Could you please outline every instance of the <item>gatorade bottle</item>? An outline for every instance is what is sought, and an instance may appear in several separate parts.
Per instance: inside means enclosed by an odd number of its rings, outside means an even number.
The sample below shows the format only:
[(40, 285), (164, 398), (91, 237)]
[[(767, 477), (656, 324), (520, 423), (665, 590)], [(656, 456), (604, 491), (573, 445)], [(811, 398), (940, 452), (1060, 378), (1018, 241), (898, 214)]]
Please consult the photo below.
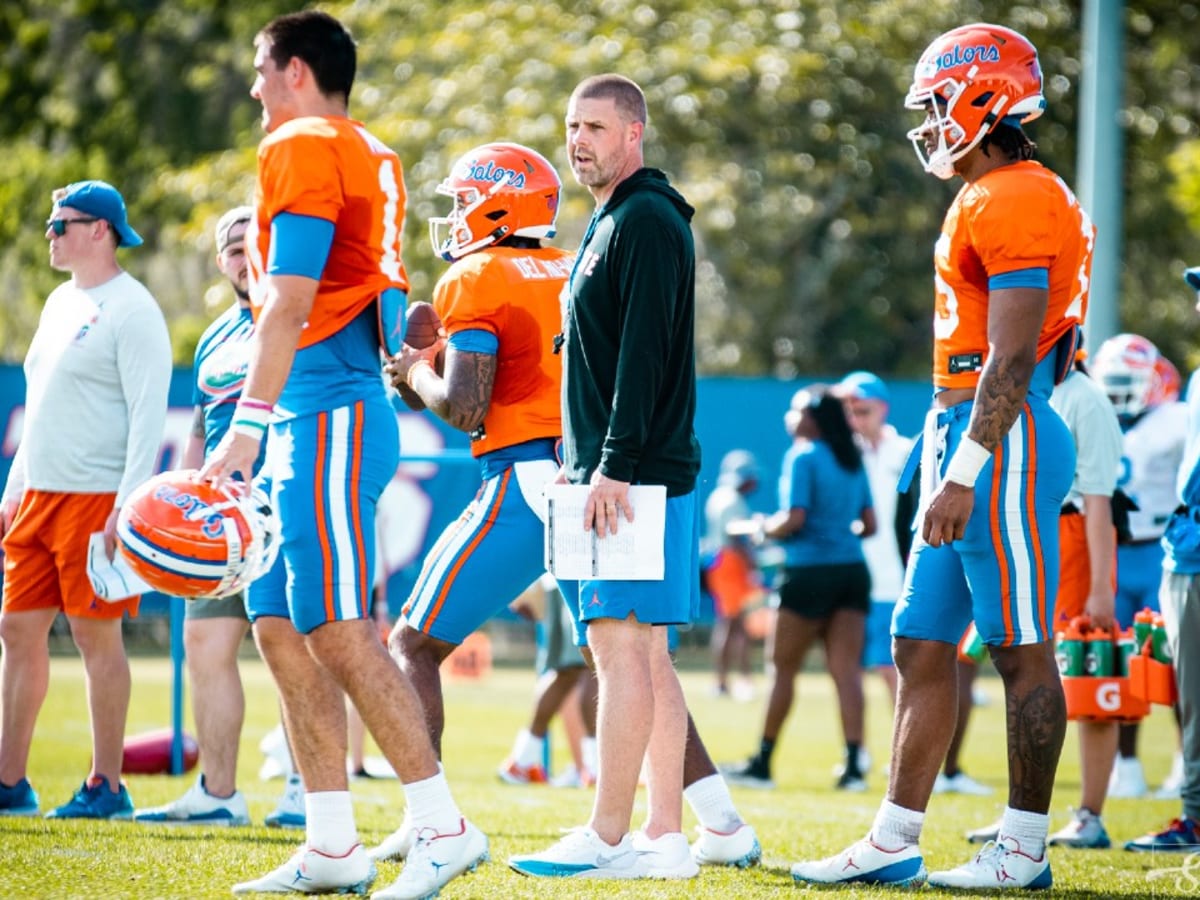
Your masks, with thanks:
[(1087, 641), (1084, 664), (1085, 675), (1092, 677), (1110, 677), (1113, 673), (1113, 653), (1114, 649), (1111, 634), (1107, 631), (1092, 628), (1087, 634)]
[(1151, 655), (1153, 659), (1161, 663), (1171, 663), (1171, 657), (1164, 623), (1161, 615), (1153, 613), (1151, 639)]
[(977, 630), (974, 622), (972, 621), (960, 642), (958, 648), (959, 657), (963, 661), (969, 661), (979, 664), (987, 657), (987, 650)]
[(1083, 676), (1084, 672), (1085, 637), (1076, 620), (1072, 620), (1064, 632), (1060, 632), (1056, 656), (1058, 660), (1060, 675), (1067, 677)]
[(1145, 608), (1135, 614), (1133, 630), (1138, 654), (1144, 653), (1147, 641), (1152, 636), (1154, 613), (1150, 608)]
[(1119, 635), (1117, 643), (1117, 656), (1114, 666), (1114, 674), (1124, 677), (1129, 676), (1129, 661), (1131, 657), (1137, 654), (1138, 650), (1132, 629), (1128, 629)]

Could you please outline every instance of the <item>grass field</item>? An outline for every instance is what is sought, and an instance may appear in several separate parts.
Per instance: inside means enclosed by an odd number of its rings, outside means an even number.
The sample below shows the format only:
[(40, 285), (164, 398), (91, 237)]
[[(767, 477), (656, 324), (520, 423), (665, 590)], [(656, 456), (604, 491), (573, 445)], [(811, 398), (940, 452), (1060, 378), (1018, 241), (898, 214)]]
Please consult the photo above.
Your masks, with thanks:
[[(618, 883), (530, 880), (513, 873), (503, 863), (510, 854), (540, 849), (559, 837), (559, 828), (584, 823), (591, 807), (590, 791), (503, 785), (494, 772), (529, 713), (533, 672), (499, 668), (486, 681), (449, 683), (445, 764), (459, 805), (491, 838), (492, 862), (442, 891), (445, 898), (767, 898), (799, 891), (814, 897), (824, 889), (795, 887), (787, 871), (791, 861), (834, 853), (866, 831), (885, 785), (877, 767), (887, 759), (891, 712), (878, 680), (869, 680), (869, 743), (876, 765), (867, 794), (845, 795), (832, 790), (831, 767), (839, 760), (838, 731), (828, 678), (822, 675), (803, 675), (799, 698), (777, 753), (777, 791), (734, 790), (741, 811), (756, 827), (765, 850), (764, 866), (747, 872), (704, 869), (695, 881), (671, 883)], [(231, 884), (262, 874), (288, 857), (299, 835), (264, 828), (196, 829), (0, 818), (0, 898), (227, 898)], [(992, 703), (975, 711), (963, 761), (965, 769), (998, 790), (992, 798), (933, 797), (922, 842), (927, 862), (934, 869), (959, 864), (971, 851), (961, 832), (993, 820), (1003, 806), (1004, 760), (1003, 717), (998, 679), (980, 679)], [(1174, 855), (1052, 849), (1056, 897), (1160, 897), (1200, 895), (1200, 859)], [(38, 724), (29, 773), (45, 810), (66, 801), (88, 770), (90, 745), (81, 665), (71, 657), (53, 660), (51, 690)], [(683, 675), (691, 709), (716, 760), (740, 760), (757, 744), (763, 701), (742, 704), (708, 698), (708, 675), (696, 671)], [(256, 822), (275, 806), (282, 783), (259, 781), (259, 739), (276, 724), (275, 692), (263, 665), (254, 659), (242, 661), (248, 701), (239, 776)], [(129, 734), (169, 724), (170, 668), (166, 660), (135, 659)], [(398, 825), (403, 812), (402, 790), (396, 781), (357, 781), (351, 785), (363, 841), (375, 843)], [(1179, 812), (1179, 801), (1115, 800), (1105, 809), (1105, 822), (1116, 845), (1164, 823)], [(1176, 739), (1169, 712), (1158, 706), (1143, 727), (1141, 746), (1148, 779), (1156, 786), (1168, 770)], [(181, 777), (131, 776), (127, 782), (136, 805), (151, 806), (173, 799), (190, 786), (195, 773)], [(1079, 802), (1075, 728), (1070, 729), (1052, 812), (1054, 829), (1066, 823), (1069, 804)], [(398, 864), (381, 865), (378, 886), (389, 884), (399, 872)], [(891, 891), (857, 889), (853, 896), (884, 897)], [(556, 744), (556, 765), (566, 761), (565, 743)], [(685, 829), (696, 823), (685, 808)]]

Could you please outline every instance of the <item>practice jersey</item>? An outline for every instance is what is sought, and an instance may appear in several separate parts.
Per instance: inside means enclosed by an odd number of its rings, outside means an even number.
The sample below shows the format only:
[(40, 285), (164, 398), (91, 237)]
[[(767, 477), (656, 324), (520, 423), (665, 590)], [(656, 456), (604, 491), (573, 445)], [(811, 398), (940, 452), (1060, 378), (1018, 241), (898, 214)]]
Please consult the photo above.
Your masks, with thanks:
[(497, 338), (495, 379), (489, 407), (480, 430), (472, 435), (471, 451), (475, 456), (541, 438), (561, 437), (561, 356), (554, 354), (554, 336), (561, 331), (560, 293), (570, 273), (574, 255), (560, 248), (519, 248), (498, 246), (475, 252), (455, 262), (436, 284), (433, 304), (450, 339), (465, 331), (486, 331)]
[(1134, 541), (1154, 539), (1162, 535), (1171, 514), (1179, 504), (1176, 483), (1188, 434), (1187, 407), (1185, 403), (1171, 402), (1153, 407), (1135, 421), (1125, 432), (1118, 487), (1139, 507), (1129, 513), (1130, 534)]
[[(249, 309), (236, 302), (210, 324), (201, 337), (195, 352), (193, 369), (196, 380), (193, 391), (193, 404), (201, 409), (204, 425), (204, 454), (206, 458), (215, 450), (227, 431), (243, 389), (248, 368), (250, 340), (253, 333), (253, 319)], [(254, 469), (257, 474), (265, 457), (267, 441), (263, 441)]]
[(258, 148), (258, 176), (255, 195), (255, 214), (246, 237), (252, 305), (256, 319), (264, 302), (263, 283), (271, 259), (270, 236), (272, 219), (283, 212), (334, 222), (333, 238), (313, 307), (298, 343), (302, 350), (343, 329), (388, 287), (408, 291), (408, 280), (401, 256), (406, 197), (401, 164), (396, 154), (358, 122), (347, 118), (302, 117), (288, 121), (263, 139)]
[(1095, 228), (1069, 188), (1058, 176), (1034, 161), (1022, 161), (1000, 167), (963, 186), (947, 213), (935, 248), (934, 385), (942, 389), (975, 387), (988, 353), (987, 328), (990, 278), (1029, 269), (1048, 270), (1048, 303), (1038, 340), (1037, 360), (1045, 359), (1060, 339), (1081, 321), (1086, 311)]

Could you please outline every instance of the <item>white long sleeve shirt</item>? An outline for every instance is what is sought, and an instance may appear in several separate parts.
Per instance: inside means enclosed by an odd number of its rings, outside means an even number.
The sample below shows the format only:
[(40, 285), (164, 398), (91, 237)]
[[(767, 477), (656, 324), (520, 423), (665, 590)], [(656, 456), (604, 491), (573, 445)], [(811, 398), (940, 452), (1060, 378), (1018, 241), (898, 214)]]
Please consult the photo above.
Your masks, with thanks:
[(118, 507), (129, 493), (153, 474), (163, 434), (171, 372), (171, 347), (165, 320), (154, 298), (140, 282), (123, 271), (105, 284), (84, 290), (67, 281), (55, 289), (48, 298), (25, 360), (26, 400), (22, 435), (4, 491), (4, 500), (18, 499), (26, 489), (87, 494), (116, 492)]

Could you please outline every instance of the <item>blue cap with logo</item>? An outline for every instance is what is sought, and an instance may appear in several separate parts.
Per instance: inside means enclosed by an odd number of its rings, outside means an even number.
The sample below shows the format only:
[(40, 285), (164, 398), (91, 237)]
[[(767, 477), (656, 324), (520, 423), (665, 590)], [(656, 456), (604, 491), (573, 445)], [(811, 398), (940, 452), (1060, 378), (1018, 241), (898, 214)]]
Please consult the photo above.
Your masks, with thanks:
[(136, 247), (142, 244), (143, 240), (128, 223), (125, 203), (122, 196), (117, 189), (105, 182), (97, 180), (89, 180), (70, 184), (65, 189), (65, 195), (56, 201), (55, 208), (68, 207), (97, 218), (107, 221), (117, 234), (119, 246)]
[(873, 400), (890, 403), (890, 395), (886, 384), (876, 375), (867, 371), (855, 371), (845, 376), (836, 387), (835, 392), (838, 396), (864, 400)]

